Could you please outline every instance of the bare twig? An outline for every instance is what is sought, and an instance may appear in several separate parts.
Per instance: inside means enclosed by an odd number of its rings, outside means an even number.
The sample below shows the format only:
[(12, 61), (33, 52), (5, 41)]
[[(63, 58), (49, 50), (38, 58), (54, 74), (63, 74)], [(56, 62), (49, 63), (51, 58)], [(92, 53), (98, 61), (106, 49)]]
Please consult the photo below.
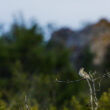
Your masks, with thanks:
[(110, 74), (108, 73), (104, 74), (103, 75), (99, 77), (94, 79), (94, 81), (107, 77), (110, 78)]
[[(110, 78), (110, 73), (103, 74), (102, 76), (95, 78), (96, 73), (91, 74), (87, 74), (87, 73), (85, 75), (85, 70), (84, 72), (83, 70), (80, 74), (84, 74), (79, 76), (82, 76), (83, 78), (76, 80), (72, 81), (68, 81), (67, 79), (67, 81), (63, 81), (59, 80), (56, 79), (56, 82), (61, 83), (69, 83), (80, 82), (82, 80), (86, 80), (89, 87), (90, 95), (90, 96), (91, 110), (97, 110), (98, 108), (98, 101), (96, 91), (96, 86), (95, 82), (98, 81), (99, 81), (99, 89), (101, 85), (101, 80), (102, 82), (103, 78), (107, 78), (105, 77)], [(90, 76), (90, 78), (86, 77), (88, 78), (84, 77), (84, 75), (88, 76), (86, 75)]]
[(80, 79), (72, 81), (66, 80), (68, 81), (64, 81), (56, 79), (56, 82), (61, 83), (71, 83), (78, 82), (82, 80), (86, 80), (83, 78)]
[(26, 110), (30, 110), (27, 97), (25, 95), (25, 104)]
[(93, 96), (95, 105), (94, 109), (97, 110), (98, 106), (98, 102), (96, 94), (96, 90), (94, 78), (90, 73), (92, 84), (93, 89), (92, 87), (93, 91)]
[(93, 107), (94, 109), (93, 104), (93, 93), (91, 85), (88, 79), (85, 80), (87, 81), (90, 91), (90, 100), (91, 106), (91, 110), (94, 110)]

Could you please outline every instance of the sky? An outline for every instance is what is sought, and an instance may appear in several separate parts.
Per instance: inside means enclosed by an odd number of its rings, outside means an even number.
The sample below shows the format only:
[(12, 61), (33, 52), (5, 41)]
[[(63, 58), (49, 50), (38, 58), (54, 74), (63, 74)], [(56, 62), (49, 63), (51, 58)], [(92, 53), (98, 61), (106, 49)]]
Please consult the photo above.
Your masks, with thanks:
[(91, 23), (96, 22), (102, 18), (110, 19), (110, 0), (0, 0), (0, 24), (3, 24), (7, 27), (13, 22), (14, 16), (18, 16), (21, 14), (23, 15), (25, 20), (28, 21), (34, 19), (40, 24), (43, 26), (43, 25), (47, 25), (48, 23), (52, 23), (57, 25), (58, 26), (62, 27), (65, 26), (70, 27), (76, 29), (80, 28), (82, 26), (87, 23)]

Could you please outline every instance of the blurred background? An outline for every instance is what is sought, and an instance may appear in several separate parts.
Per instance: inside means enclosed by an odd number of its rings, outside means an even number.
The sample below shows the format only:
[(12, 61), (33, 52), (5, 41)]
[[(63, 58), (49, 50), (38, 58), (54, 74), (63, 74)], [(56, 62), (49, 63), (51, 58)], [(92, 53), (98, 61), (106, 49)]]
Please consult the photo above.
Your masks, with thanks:
[[(61, 1), (55, 0), (27, 0), (18, 0), (20, 1), (12, 0), (8, 1), (4, 0), (0, 0), (0, 110), (27, 110), (25, 105), (27, 104), (30, 106), (30, 110), (90, 110), (89, 97), (89, 89), (85, 79), (78, 82), (68, 84), (66, 83), (60, 83), (56, 82), (56, 78), (62, 81), (73, 81), (81, 79), (78, 72), (81, 67), (85, 67), (85, 71), (92, 73), (96, 73), (96, 76), (102, 76), (102, 75), (110, 72), (110, 5), (109, 7), (110, 1), (108, 0), (91, 0), (93, 1), (86, 0), (80, 1), (82, 0), (59, 0)], [(96, 91), (99, 102), (99, 110), (110, 110), (110, 79), (107, 77), (103, 79), (100, 89), (97, 82), (96, 86), (98, 91)]]

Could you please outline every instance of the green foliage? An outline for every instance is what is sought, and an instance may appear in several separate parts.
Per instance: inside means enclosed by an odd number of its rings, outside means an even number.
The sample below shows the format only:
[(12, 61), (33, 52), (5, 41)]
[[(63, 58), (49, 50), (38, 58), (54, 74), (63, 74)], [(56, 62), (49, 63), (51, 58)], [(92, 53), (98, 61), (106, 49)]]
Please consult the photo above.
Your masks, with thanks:
[(71, 102), (75, 110), (82, 110), (82, 107), (79, 103), (73, 95), (72, 100)]
[(102, 66), (103, 72), (105, 67), (107, 72), (108, 71), (109, 73), (110, 69), (110, 59), (109, 61), (110, 55), (110, 45), (109, 45), (106, 50), (104, 61), (103, 60)]
[[(55, 79), (67, 81), (68, 80), (75, 80), (79, 79), (79, 78), (70, 60), (71, 51), (60, 44), (56, 45), (44, 41), (43, 36), (42, 30), (40, 28), (37, 24), (31, 25), (33, 26), (28, 27), (24, 25), (20, 25), (15, 23), (7, 34), (1, 36), (0, 39), (0, 110), (27, 110), (26, 107), (25, 98), (23, 97), (27, 96), (29, 101), (27, 103), (30, 109), (31, 110), (85, 110), (89, 110), (90, 107), (85, 107), (86, 99), (85, 99), (87, 91), (87, 87), (83, 80), (82, 82), (68, 84), (64, 83), (57, 83), (56, 84)], [(91, 69), (93, 56), (90, 52), (88, 48), (85, 52), (86, 54), (83, 55), (82, 60), (78, 63), (81, 67), (82, 65), (86, 66), (87, 70)], [(107, 102), (105, 101), (107, 100), (103, 100), (108, 94), (105, 95), (100, 98), (100, 104)], [(106, 110), (108, 109), (109, 103), (106, 107)], [(110, 102), (108, 100), (108, 102), (106, 104)]]
[(104, 92), (100, 98), (99, 103), (99, 109), (97, 110), (109, 110), (110, 108), (110, 88), (108, 92)]
[(82, 67), (86, 68), (87, 71), (93, 70), (94, 69), (93, 60), (95, 56), (91, 51), (89, 46), (87, 46), (81, 53), (79, 57), (79, 62), (78, 62), (80, 67)]

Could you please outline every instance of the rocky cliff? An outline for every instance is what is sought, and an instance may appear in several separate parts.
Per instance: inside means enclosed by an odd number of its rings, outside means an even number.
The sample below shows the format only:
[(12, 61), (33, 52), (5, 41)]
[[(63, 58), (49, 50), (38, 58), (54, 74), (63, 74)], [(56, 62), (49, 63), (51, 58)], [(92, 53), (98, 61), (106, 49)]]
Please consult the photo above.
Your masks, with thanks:
[(53, 32), (50, 42), (55, 42), (59, 43), (64, 46), (68, 48), (72, 49), (72, 50), (74, 54), (72, 55), (74, 59), (75, 58), (80, 55), (80, 54), (83, 50), (83, 49), (89, 45), (90, 47), (91, 52), (95, 54), (96, 54), (96, 58), (95, 56), (93, 63), (94, 61), (94, 64), (98, 65), (103, 61), (104, 57), (104, 56), (106, 52), (107, 47), (110, 45), (110, 22), (104, 19), (103, 19), (98, 22), (98, 23), (90, 25), (81, 30), (77, 31), (74, 31), (68, 28), (62, 28), (54, 32)]

